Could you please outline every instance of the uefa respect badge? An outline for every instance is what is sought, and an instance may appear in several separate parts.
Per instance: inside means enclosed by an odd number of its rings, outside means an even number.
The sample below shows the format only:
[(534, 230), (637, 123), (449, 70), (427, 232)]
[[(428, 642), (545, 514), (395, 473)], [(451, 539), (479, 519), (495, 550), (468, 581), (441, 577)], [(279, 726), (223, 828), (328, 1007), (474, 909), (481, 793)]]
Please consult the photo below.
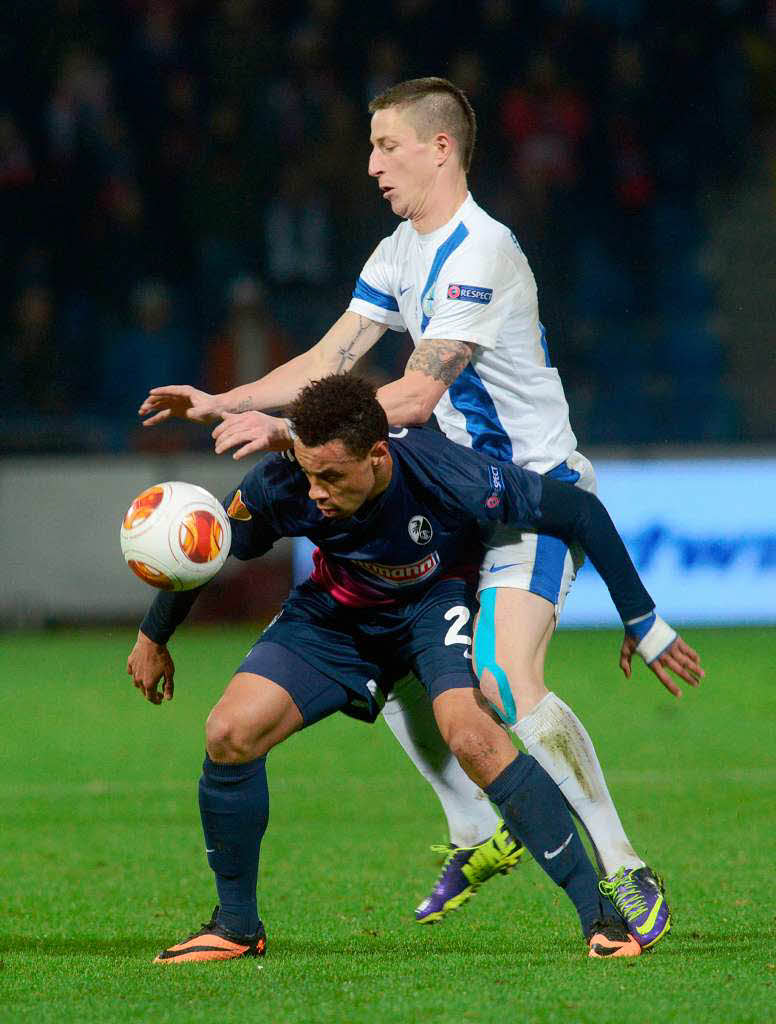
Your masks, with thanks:
[(486, 304), (490, 303), (493, 293), (493, 289), (484, 287), (453, 283), (448, 286), (447, 293), (447, 299), (467, 301), (482, 304)]

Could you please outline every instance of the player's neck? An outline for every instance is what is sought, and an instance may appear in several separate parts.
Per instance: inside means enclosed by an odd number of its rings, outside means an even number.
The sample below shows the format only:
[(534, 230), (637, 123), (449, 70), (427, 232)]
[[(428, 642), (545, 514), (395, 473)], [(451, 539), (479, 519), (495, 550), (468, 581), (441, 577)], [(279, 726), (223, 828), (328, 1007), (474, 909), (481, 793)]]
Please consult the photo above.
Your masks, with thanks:
[(431, 233), (449, 222), (467, 199), (468, 189), (466, 178), (462, 176), (455, 181), (449, 188), (442, 189), (438, 188), (427, 197), (427, 202), (423, 204), (423, 208), (411, 220), (412, 225), (418, 234), (425, 235)]

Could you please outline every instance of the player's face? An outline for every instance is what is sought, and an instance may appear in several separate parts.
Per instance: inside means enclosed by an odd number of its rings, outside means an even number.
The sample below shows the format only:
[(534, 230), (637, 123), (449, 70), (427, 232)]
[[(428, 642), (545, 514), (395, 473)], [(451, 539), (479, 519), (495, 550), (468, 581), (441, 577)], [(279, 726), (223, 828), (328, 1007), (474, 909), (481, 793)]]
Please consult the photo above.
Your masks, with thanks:
[(422, 214), (437, 176), (439, 165), (439, 150), (433, 137), (425, 142), (419, 140), (410, 118), (396, 107), (376, 111), (373, 116), (370, 140), (372, 150), (369, 162), (369, 174), (376, 178), (382, 195), (390, 204), (394, 213), (405, 219), (413, 219)]
[(339, 439), (314, 447), (306, 447), (298, 438), (294, 444), (295, 456), (309, 483), (309, 496), (326, 518), (345, 518), (351, 516), (368, 500), (377, 496), (387, 487), (391, 473), (391, 458), (387, 443), (383, 441), (377, 442), (363, 459), (351, 454)]

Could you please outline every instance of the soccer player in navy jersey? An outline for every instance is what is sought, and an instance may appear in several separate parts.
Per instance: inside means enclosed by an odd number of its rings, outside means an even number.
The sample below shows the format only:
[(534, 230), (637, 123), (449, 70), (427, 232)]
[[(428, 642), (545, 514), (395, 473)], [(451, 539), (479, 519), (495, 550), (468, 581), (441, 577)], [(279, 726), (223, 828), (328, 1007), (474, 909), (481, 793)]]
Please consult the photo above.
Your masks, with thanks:
[[(672, 650), (667, 666), (693, 686), (702, 674), (698, 657), (658, 616), (605, 509), (591, 493), (457, 447), (436, 432), (411, 430), (389, 439), (387, 418), (368, 381), (348, 375), (328, 377), (305, 388), (289, 412), (296, 431), (294, 458), (277, 454), (258, 464), (224, 502), (234, 528), (230, 553), (242, 559), (262, 555), (282, 536), (306, 536), (318, 545), (312, 578), (293, 590), (280, 613), (250, 650), (207, 720), (205, 761), (198, 793), (208, 861), (216, 877), (219, 905), (204, 928), (159, 954), (156, 963), (222, 960), (263, 954), (267, 943), (256, 900), (259, 851), (268, 818), (267, 753), (284, 738), (338, 710), (373, 722), (394, 680), (412, 670), (428, 692), (440, 733), (466, 772), (498, 807), (506, 825), (575, 904), (591, 957), (640, 955), (641, 948), (600, 888), (560, 790), (530, 753), (519, 754), (476, 686), (465, 628), (473, 612), (481, 533), (505, 523), (538, 527), (581, 544), (603, 577), (627, 629), (620, 660), (628, 666), (634, 651), (654, 643)], [(197, 591), (158, 594), (144, 620), (127, 666), (134, 683), (153, 704), (172, 697), (174, 665), (165, 645), (196, 599)], [(641, 640), (632, 625), (651, 623)]]
[[(204, 422), (223, 416), (214, 433), (217, 453), (235, 448), (237, 457), (290, 444), (287, 423), (265, 412), (284, 408), (308, 381), (348, 370), (390, 329), (410, 332), (415, 347), (402, 377), (377, 392), (391, 425), (423, 424), (434, 413), (442, 431), (459, 445), (595, 492), (595, 476), (590, 462), (578, 451), (561, 382), (551, 362), (531, 268), (511, 230), (488, 215), (468, 192), (467, 175), (476, 138), (476, 117), (465, 95), (446, 79), (426, 78), (399, 83), (372, 101), (370, 175), (402, 224), (376, 247), (360, 274), (347, 310), (316, 345), (259, 380), (214, 397), (186, 386), (154, 388), (139, 410), (151, 425), (173, 415)], [(641, 945), (653, 945), (667, 932), (671, 918), (660, 880), (634, 849), (613, 803), (591, 737), (570, 706), (544, 684), (544, 663), (547, 649), (582, 557), (578, 547), (535, 529), (502, 525), (492, 532), (479, 570), (476, 663), (482, 692), (508, 726), (557, 783), (592, 840), (607, 889)], [(385, 720), (412, 760), (435, 789), (449, 821), (451, 851), (434, 892), (415, 912), (420, 923), (438, 921), (491, 875), (513, 863), (518, 852), (475, 787), (445, 751), (422, 687), (404, 680), (386, 704)], [(654, 649), (648, 664), (657, 672), (661, 650)]]

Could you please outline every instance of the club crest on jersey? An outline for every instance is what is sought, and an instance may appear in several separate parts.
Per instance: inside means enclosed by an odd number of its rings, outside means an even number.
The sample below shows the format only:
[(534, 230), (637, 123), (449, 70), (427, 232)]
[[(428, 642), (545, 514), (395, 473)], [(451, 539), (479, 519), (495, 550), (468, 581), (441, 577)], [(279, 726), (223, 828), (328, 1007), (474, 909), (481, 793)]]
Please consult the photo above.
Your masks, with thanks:
[(490, 303), (493, 293), (493, 289), (463, 284), (449, 284), (447, 291), (447, 299), (467, 301), (482, 304), (486, 304)]
[(352, 564), (377, 577), (384, 582), (398, 586), (416, 583), (429, 576), (438, 568), (440, 561), (439, 554), (435, 551), (414, 563), (401, 565), (387, 565), (378, 563), (356, 560)]
[(432, 288), (427, 294), (423, 296), (421, 303), (421, 308), (424, 316), (431, 320), (434, 310), (434, 289)]
[(430, 542), (433, 536), (433, 530), (431, 525), (427, 519), (421, 515), (416, 515), (411, 518), (408, 524), (408, 531), (409, 535), (414, 542), (419, 545), (424, 545)]

